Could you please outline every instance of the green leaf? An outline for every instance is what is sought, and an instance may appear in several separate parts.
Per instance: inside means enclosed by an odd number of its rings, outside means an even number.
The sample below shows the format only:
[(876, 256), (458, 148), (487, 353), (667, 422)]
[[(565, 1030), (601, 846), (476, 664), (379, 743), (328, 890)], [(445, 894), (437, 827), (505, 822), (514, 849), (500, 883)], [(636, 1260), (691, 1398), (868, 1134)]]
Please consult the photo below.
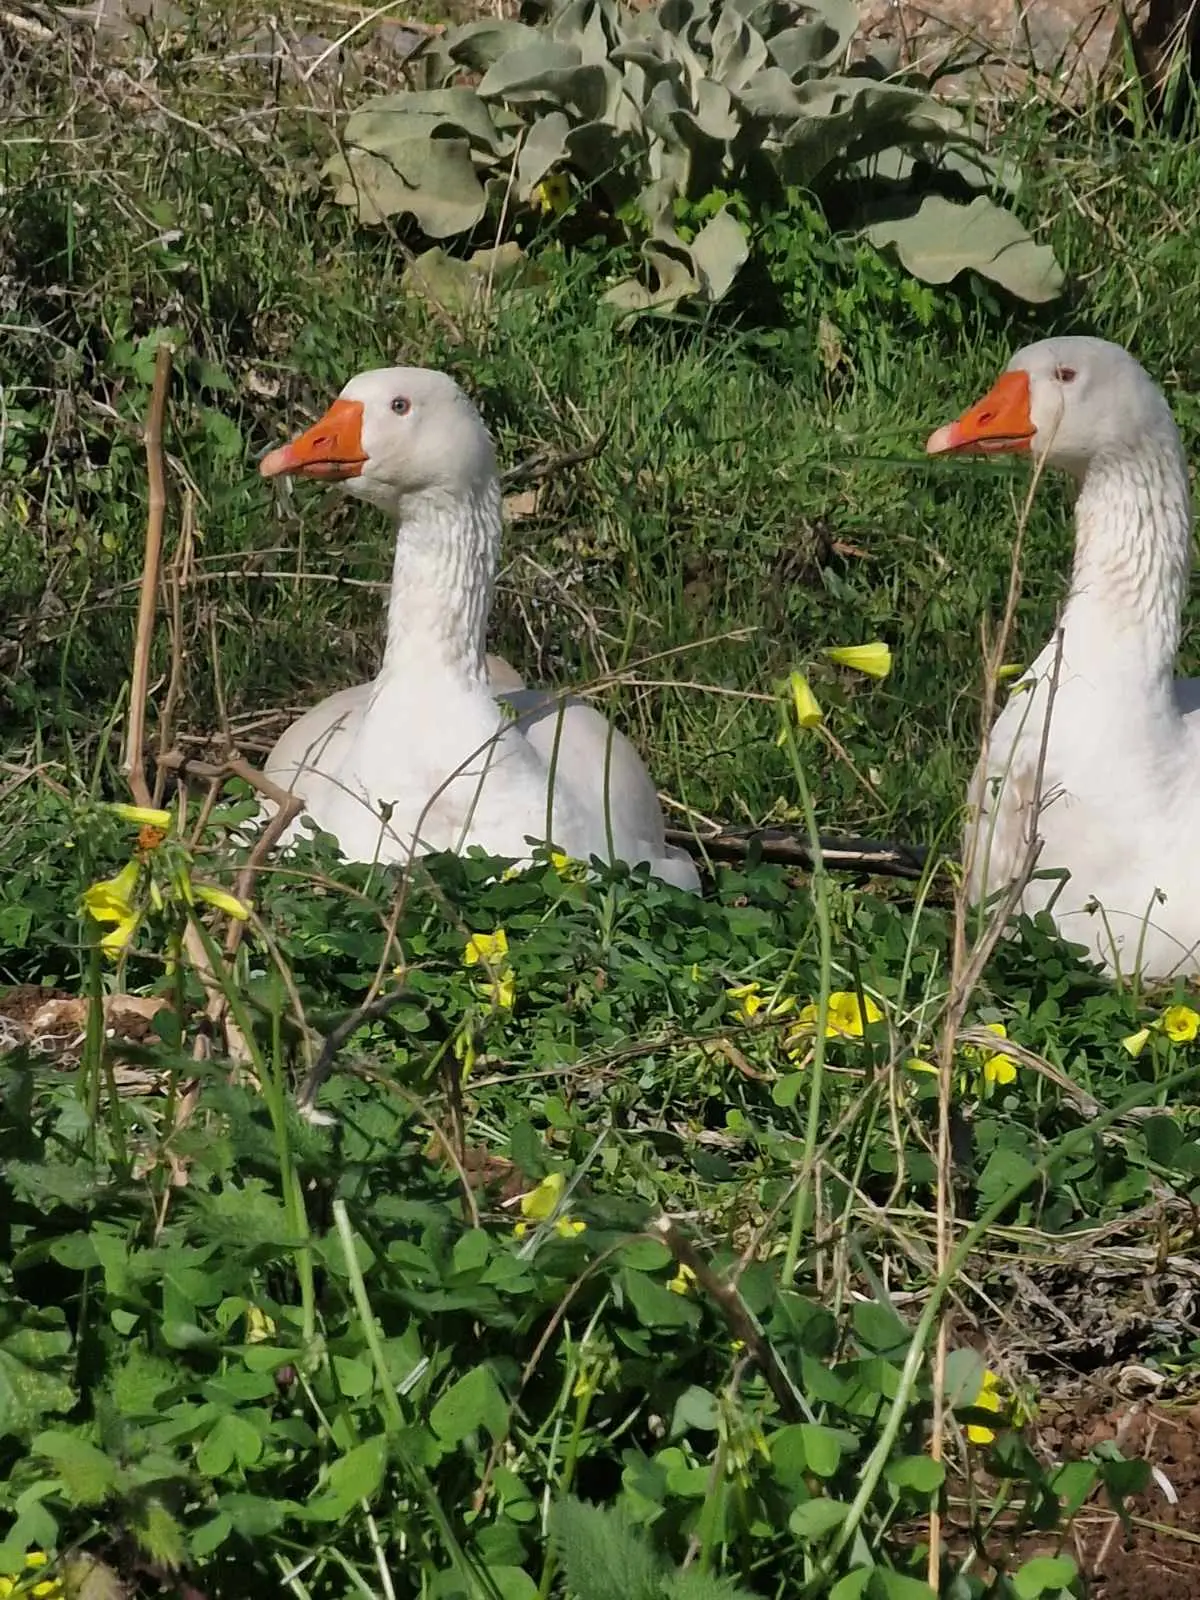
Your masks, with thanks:
[(912, 1336), (911, 1331), (890, 1305), (880, 1301), (862, 1301), (854, 1305), (852, 1317), (855, 1332), (866, 1350), (884, 1355), (897, 1356), (907, 1351)]
[(1045, 1592), (1056, 1593), (1069, 1588), (1078, 1576), (1078, 1569), (1073, 1559), (1064, 1555), (1054, 1556), (1037, 1556), (1024, 1563), (1011, 1577), (1012, 1586), (1019, 1600), (1034, 1600)]
[(263, 1449), (263, 1440), (258, 1428), (235, 1412), (228, 1412), (222, 1415), (196, 1452), (196, 1464), (210, 1479), (224, 1476), (235, 1462), (242, 1467), (249, 1467), (259, 1460)]
[(508, 1428), (508, 1406), (489, 1365), (479, 1365), (464, 1375), (433, 1405), (429, 1420), (433, 1430), (443, 1444), (456, 1445), (481, 1426), (487, 1431), (493, 1442), (503, 1437)]
[(863, 233), (878, 248), (893, 247), (906, 269), (928, 283), (945, 284), (969, 269), (981, 274), (1024, 301), (1041, 304), (1060, 295), (1064, 279), (1050, 247), (1037, 244), (1017, 218), (992, 200), (981, 195), (965, 205), (952, 202), (936, 194), (926, 194), (908, 215), (894, 215), (867, 225)]
[(78, 1435), (50, 1429), (37, 1435), (32, 1442), (33, 1454), (45, 1457), (53, 1463), (72, 1500), (82, 1506), (100, 1504), (116, 1483), (116, 1466), (103, 1451)]
[(938, 1600), (928, 1583), (888, 1568), (876, 1567), (872, 1574), (871, 1588), (873, 1597), (877, 1590), (890, 1600)]
[(834, 1584), (829, 1593), (829, 1600), (859, 1600), (876, 1569), (872, 1567), (859, 1567), (850, 1571)]
[(634, 1526), (628, 1509), (620, 1503), (614, 1507), (599, 1507), (568, 1498), (552, 1506), (549, 1517), (549, 1534), (561, 1565), (567, 1589), (585, 1600), (654, 1600), (660, 1591), (661, 1563), (649, 1547), (643, 1534)]
[(846, 1503), (824, 1497), (815, 1497), (794, 1508), (789, 1517), (788, 1524), (790, 1531), (803, 1542), (812, 1542), (820, 1539), (842, 1524), (850, 1508)]
[(677, 1328), (695, 1325), (699, 1319), (699, 1310), (688, 1296), (675, 1293), (656, 1280), (640, 1272), (626, 1268), (621, 1271), (620, 1281), (641, 1324), (649, 1328)]
[(1066, 1462), (1051, 1477), (1051, 1487), (1062, 1503), (1062, 1516), (1064, 1521), (1069, 1520), (1083, 1505), (1095, 1487), (1100, 1475), (1098, 1464), (1089, 1460)]
[(893, 1487), (923, 1495), (933, 1494), (941, 1487), (945, 1479), (944, 1464), (925, 1455), (914, 1455), (891, 1461), (885, 1469), (884, 1476)]
[(857, 1442), (856, 1436), (848, 1431), (815, 1424), (800, 1424), (805, 1454), (810, 1470), (817, 1476), (823, 1478), (832, 1477), (840, 1467), (844, 1451), (855, 1446)]
[(322, 1492), (305, 1506), (301, 1515), (308, 1520), (331, 1522), (339, 1520), (362, 1501), (371, 1499), (382, 1483), (387, 1460), (387, 1443), (384, 1435), (375, 1435), (352, 1449), (332, 1463)]

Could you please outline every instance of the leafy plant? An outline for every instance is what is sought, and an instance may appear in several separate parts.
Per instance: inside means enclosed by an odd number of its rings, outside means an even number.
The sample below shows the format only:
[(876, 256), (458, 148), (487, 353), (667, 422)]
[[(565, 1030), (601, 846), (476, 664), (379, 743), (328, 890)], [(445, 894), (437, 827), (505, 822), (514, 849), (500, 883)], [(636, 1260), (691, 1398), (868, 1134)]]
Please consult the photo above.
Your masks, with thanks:
[[(848, 0), (810, 0), (799, 7), (776, 0), (663, 0), (639, 12), (615, 0), (552, 0), (544, 25), (488, 20), (461, 25), (432, 45), (424, 57), (428, 87), (370, 100), (349, 118), (342, 148), (326, 165), (340, 203), (354, 207), (366, 223), (406, 215), (435, 240), (468, 234), (485, 218), (525, 207), (559, 211), (577, 185), (584, 205), (620, 222), (641, 256), (637, 271), (608, 288), (606, 300), (628, 311), (672, 306), (687, 296), (711, 303), (724, 298), (750, 254), (756, 221), (788, 208), (788, 191), (835, 192), (852, 225), (879, 247), (892, 247), (910, 273), (941, 284), (972, 268), (1029, 302), (1051, 299), (1062, 283), (1052, 250), (1034, 242), (1016, 216), (982, 192), (964, 203), (942, 191), (1016, 186), (1011, 174), (984, 151), (982, 135), (965, 114), (933, 97), (920, 82), (898, 82), (876, 55), (845, 66), (858, 11)], [(463, 72), (483, 74), (473, 88), (458, 82)]]

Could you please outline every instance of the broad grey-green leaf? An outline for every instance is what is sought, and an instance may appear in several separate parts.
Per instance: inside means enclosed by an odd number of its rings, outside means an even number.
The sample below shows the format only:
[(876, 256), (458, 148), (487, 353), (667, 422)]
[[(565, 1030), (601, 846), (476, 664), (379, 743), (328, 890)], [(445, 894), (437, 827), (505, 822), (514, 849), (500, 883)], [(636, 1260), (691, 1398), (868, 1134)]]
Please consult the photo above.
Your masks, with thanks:
[(340, 156), (332, 158), (325, 171), (339, 181), (334, 196), (336, 203), (356, 207), (361, 221), (374, 224), (392, 215), (411, 215), (430, 238), (446, 238), (468, 230), (484, 217), (487, 196), (475, 170), (467, 140), (416, 138), (395, 144), (386, 157), (361, 150), (348, 150), (345, 163)]
[(343, 144), (388, 156), (397, 145), (418, 137), (431, 137), (444, 130), (455, 136), (466, 136), (476, 147), (488, 150), (497, 155), (504, 153), (509, 142), (497, 126), (491, 110), (472, 88), (453, 87), (437, 90), (404, 92), (367, 101), (347, 121)]
[(598, 121), (581, 124), (571, 131), (567, 143), (569, 161), (586, 181), (597, 185), (609, 199), (614, 210), (638, 194), (642, 183), (637, 140), (631, 135), (622, 135), (606, 123)]
[(621, 91), (620, 76), (610, 64), (582, 63), (578, 47), (544, 37), (537, 45), (511, 51), (489, 69), (478, 86), (478, 93), (484, 99), (499, 99), (516, 104), (541, 100), (575, 110), (580, 117), (590, 120), (612, 115)]
[(815, 70), (837, 58), (844, 49), (844, 42), (836, 29), (823, 22), (810, 22), (787, 29), (771, 38), (767, 47), (771, 58), (794, 82), (798, 82)]
[(690, 244), (690, 255), (703, 288), (705, 301), (716, 302), (723, 298), (749, 255), (749, 242), (743, 226), (728, 209), (723, 209), (705, 223)]
[(990, 199), (981, 195), (965, 206), (936, 195), (925, 195), (909, 215), (891, 217), (868, 225), (863, 232), (877, 248), (893, 247), (906, 269), (928, 283), (946, 284), (965, 270), (972, 269), (1026, 302), (1045, 303), (1060, 294), (1064, 277), (1050, 247), (1036, 243), (1017, 218)]
[(544, 36), (540, 29), (513, 20), (485, 19), (463, 25), (453, 30), (440, 41), (440, 50), (451, 61), (474, 71), (485, 72), (506, 53), (514, 49), (536, 45)]
[(551, 112), (537, 119), (521, 147), (517, 164), (517, 188), (519, 197), (524, 201), (549, 172), (567, 158), (567, 140), (571, 130), (571, 124), (567, 116), (560, 112)]
[(440, 247), (432, 247), (415, 258), (405, 269), (400, 283), (404, 290), (454, 313), (463, 314), (477, 309), (494, 288), (511, 283), (518, 269), (528, 264), (520, 246), (513, 240), (494, 248), (476, 251), (468, 261), (451, 255)]

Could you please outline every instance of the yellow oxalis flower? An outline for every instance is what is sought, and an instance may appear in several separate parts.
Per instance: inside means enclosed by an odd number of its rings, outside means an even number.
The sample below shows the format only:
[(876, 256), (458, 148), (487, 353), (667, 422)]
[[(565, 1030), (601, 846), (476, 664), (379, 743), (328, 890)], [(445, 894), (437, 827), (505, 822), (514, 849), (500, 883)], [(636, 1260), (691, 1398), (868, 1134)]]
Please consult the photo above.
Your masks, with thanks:
[[(866, 1026), (882, 1019), (884, 1012), (870, 996), (864, 996), (861, 1003), (857, 992), (835, 991), (829, 995), (825, 1032), (825, 1038), (843, 1037), (862, 1038)], [(817, 1024), (818, 1004), (812, 1001), (802, 1008), (798, 1017), (799, 1030), (813, 1030)]]
[[(988, 1369), (983, 1374), (980, 1390), (970, 1403), (972, 1408), (1001, 1413), (1005, 1410), (1005, 1402), (1001, 1392), (1001, 1381), (995, 1373)], [(996, 1439), (996, 1431), (990, 1427), (979, 1424), (969, 1424), (966, 1430), (968, 1440), (975, 1444), (989, 1444)]]
[[(64, 1593), (64, 1589), (61, 1579), (54, 1577), (29, 1585), (27, 1578), (24, 1593), (30, 1593), (42, 1600), (60, 1600)], [(46, 1552), (34, 1549), (28, 1552), (25, 1558), (26, 1573), (31, 1574), (47, 1566), (50, 1559)], [(16, 1592), (17, 1580), (7, 1576), (0, 1576), (0, 1600), (6, 1600)]]
[(1176, 1004), (1165, 1009), (1155, 1021), (1121, 1040), (1122, 1046), (1134, 1058), (1139, 1057), (1153, 1032), (1161, 1032), (1174, 1043), (1186, 1043), (1194, 1041), (1200, 1033), (1200, 1013), (1186, 1004)]
[(585, 879), (588, 868), (585, 862), (569, 856), (562, 851), (552, 850), (549, 858), (551, 864), (560, 877), (567, 881), (579, 882)]
[(798, 671), (793, 671), (788, 678), (788, 686), (797, 723), (802, 728), (811, 728), (820, 725), (823, 719), (823, 714), (805, 676)]
[(680, 1264), (676, 1273), (667, 1286), (671, 1292), (681, 1295), (687, 1294), (696, 1281), (696, 1275), (693, 1269), (685, 1264)]
[(510, 1011), (515, 1007), (515, 974), (507, 961), (508, 941), (506, 931), (502, 927), (493, 933), (477, 933), (469, 936), (462, 959), (465, 966), (484, 965), (492, 975), (489, 980), (480, 984), (480, 991), (501, 1010)]
[(258, 1307), (250, 1306), (245, 1313), (246, 1331), (246, 1342), (250, 1344), (264, 1342), (277, 1332), (275, 1321)]
[(890, 672), (892, 664), (891, 651), (885, 642), (877, 640), (866, 644), (855, 646), (833, 647), (826, 650), (826, 654), (838, 664), (879, 680), (886, 678)]
[(750, 1023), (761, 1013), (765, 1016), (781, 1016), (790, 1013), (795, 1007), (795, 996), (777, 995), (767, 996), (762, 993), (762, 986), (756, 979), (733, 987), (727, 990), (727, 998), (733, 1003), (735, 1014), (741, 1022)]
[(172, 812), (168, 810), (121, 803), (110, 803), (108, 809), (122, 820), (139, 826), (147, 826), (162, 830), (170, 829), (173, 818)]
[(1165, 1008), (1159, 1020), (1159, 1025), (1168, 1038), (1175, 1042), (1189, 1042), (1195, 1039), (1200, 1031), (1200, 1013), (1185, 1004), (1178, 1004)]
[[(529, 1191), (522, 1195), (519, 1202), (523, 1220), (514, 1225), (514, 1235), (518, 1238), (525, 1238), (531, 1223), (536, 1224), (548, 1221), (560, 1204), (565, 1185), (565, 1175), (559, 1171), (550, 1174)], [(582, 1220), (563, 1216), (555, 1220), (554, 1229), (562, 1237), (574, 1237), (586, 1230), (586, 1224)]]
[(1122, 1044), (1124, 1048), (1132, 1057), (1137, 1058), (1142, 1052), (1151, 1035), (1151, 1027), (1144, 1027), (1136, 1032), (1122, 1039)]
[(94, 921), (112, 928), (100, 940), (101, 949), (109, 956), (117, 957), (128, 947), (142, 919), (142, 909), (132, 901), (140, 875), (140, 863), (131, 859), (114, 878), (93, 883), (82, 895), (82, 904)]
[(246, 921), (249, 916), (249, 908), (234, 895), (216, 886), (200, 883), (193, 883), (192, 888), (196, 898), (211, 905), (239, 921)]
[(493, 933), (474, 933), (468, 939), (463, 957), (463, 965), (470, 966), (480, 964), (493, 965), (504, 959), (508, 953), (508, 943), (506, 931), (502, 927)]
[[(1002, 1052), (991, 1053), (982, 1051), (984, 1084), (997, 1084), (1003, 1086), (1014, 1082), (1018, 1073), (1017, 1065), (1013, 1058)], [(985, 1029), (1002, 1039), (1007, 1038), (1007, 1031), (1003, 1022), (989, 1022), (984, 1024)]]
[(571, 195), (571, 186), (569, 178), (563, 173), (551, 173), (533, 189), (531, 197), (538, 209), (544, 213), (557, 215), (566, 210), (570, 203)]

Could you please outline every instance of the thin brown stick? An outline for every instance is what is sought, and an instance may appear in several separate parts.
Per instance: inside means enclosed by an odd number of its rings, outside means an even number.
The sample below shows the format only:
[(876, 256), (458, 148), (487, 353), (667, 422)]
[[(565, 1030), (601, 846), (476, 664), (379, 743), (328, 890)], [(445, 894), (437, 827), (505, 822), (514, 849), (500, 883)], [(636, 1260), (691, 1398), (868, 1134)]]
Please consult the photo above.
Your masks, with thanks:
[[(664, 831), (667, 842), (683, 848), (697, 858), (741, 862), (757, 851), (763, 861), (811, 870), (813, 859), (809, 841), (796, 830), (771, 827), (704, 831), (669, 828)], [(821, 854), (824, 865), (832, 870), (867, 872), (882, 876), (919, 880), (927, 870), (927, 853), (924, 847), (895, 842), (821, 836)]]
[(686, 1266), (720, 1310), (733, 1334), (741, 1341), (766, 1380), (784, 1416), (791, 1420), (802, 1418), (813, 1419), (805, 1410), (803, 1401), (768, 1341), (763, 1337), (734, 1284), (720, 1279), (683, 1231), (671, 1217), (663, 1213), (650, 1222), (646, 1231), (663, 1242), (679, 1265)]
[(150, 656), (156, 607), (166, 503), (166, 485), (162, 446), (164, 422), (173, 357), (173, 346), (163, 340), (156, 352), (153, 386), (144, 434), (149, 487), (148, 515), (131, 681), (129, 716), (123, 769), (136, 804), (151, 807), (152, 797), (146, 781), (144, 747)]

